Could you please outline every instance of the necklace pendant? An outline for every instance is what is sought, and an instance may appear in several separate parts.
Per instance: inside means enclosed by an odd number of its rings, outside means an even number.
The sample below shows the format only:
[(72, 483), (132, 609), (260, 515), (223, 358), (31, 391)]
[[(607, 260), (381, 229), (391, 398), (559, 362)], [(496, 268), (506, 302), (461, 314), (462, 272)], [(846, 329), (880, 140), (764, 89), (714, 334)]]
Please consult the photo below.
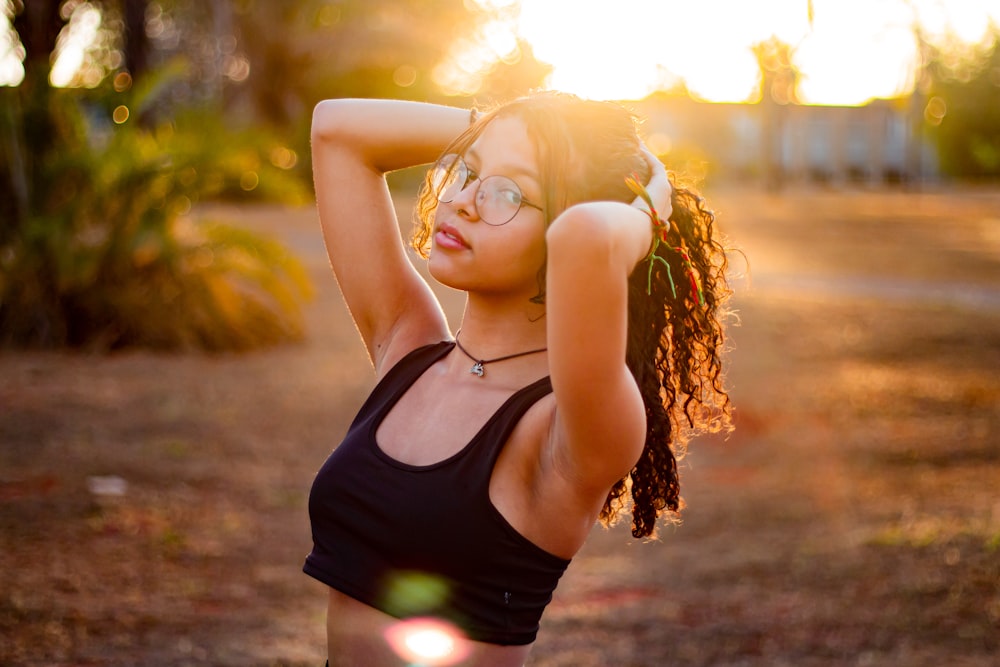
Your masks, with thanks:
[(482, 362), (477, 361), (470, 369), (470, 373), (476, 375), (481, 378), (484, 376), (485, 372)]

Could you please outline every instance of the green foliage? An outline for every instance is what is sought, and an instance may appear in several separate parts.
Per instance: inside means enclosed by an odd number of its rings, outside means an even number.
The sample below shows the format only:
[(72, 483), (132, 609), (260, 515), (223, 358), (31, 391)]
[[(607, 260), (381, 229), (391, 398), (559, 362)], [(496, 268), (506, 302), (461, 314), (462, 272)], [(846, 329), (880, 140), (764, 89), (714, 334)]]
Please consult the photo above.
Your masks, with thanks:
[(1000, 62), (1000, 27), (994, 25), (991, 41), (984, 45), (970, 47), (957, 44), (946, 45), (932, 49), (927, 69), (929, 82), (924, 118), (937, 145), (942, 171), (952, 176), (977, 179), (1000, 177)]
[[(70, 346), (104, 350), (136, 345), (163, 348), (243, 349), (302, 335), (298, 303), (310, 290), (301, 267), (280, 245), (238, 229), (194, 221), (192, 210), (207, 198), (301, 203), (311, 199), (308, 153), (309, 109), (322, 97), (379, 96), (444, 100), (437, 67), (480, 40), (490, 11), (466, 0), (375, 2), (364, 0), (306, 0), (294, 3), (229, 0), (207, 3), (190, 0), (127, 3), (87, 0), (102, 13), (101, 32), (86, 52), (83, 72), (72, 85), (101, 85), (94, 89), (54, 89), (49, 86), (50, 65), (71, 6), (56, 0), (13, 4), (13, 24), (26, 54), (24, 84), (0, 93), (0, 346)], [(495, 68), (479, 93), (497, 99), (536, 85), (546, 71), (522, 44), (522, 60)]]
[(302, 266), (278, 243), (241, 229), (193, 220), (191, 208), (204, 198), (247, 193), (299, 203), (309, 196), (303, 181), (271, 162), (290, 167), (287, 149), (259, 134), (226, 129), (221, 118), (206, 112), (187, 114), (170, 121), (156, 119), (165, 78), (151, 77), (141, 90), (116, 92), (110, 84), (98, 90), (42, 89), (51, 126), (58, 129), (48, 151), (34, 153), (24, 114), (8, 113), (0, 130), (9, 151), (33, 158), (23, 171), (31, 191), (13, 221), (0, 232), (0, 343), (15, 346), (65, 346), (106, 349), (136, 346), (170, 349), (240, 350), (300, 337), (303, 329), (298, 304), (311, 290)]

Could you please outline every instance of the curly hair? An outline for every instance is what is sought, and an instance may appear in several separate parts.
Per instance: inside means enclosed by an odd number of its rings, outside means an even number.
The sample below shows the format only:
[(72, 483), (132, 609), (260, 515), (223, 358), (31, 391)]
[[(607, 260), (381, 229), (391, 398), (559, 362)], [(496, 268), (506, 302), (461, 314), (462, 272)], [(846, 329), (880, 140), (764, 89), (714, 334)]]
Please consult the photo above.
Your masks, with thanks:
[[(680, 494), (678, 460), (684, 456), (691, 435), (731, 429), (731, 405), (723, 383), (722, 360), (726, 303), (731, 293), (726, 277), (726, 248), (712, 212), (698, 192), (669, 173), (672, 188), (670, 226), (656, 253), (665, 263), (648, 258), (638, 264), (629, 278), (627, 364), (642, 394), (648, 428), (643, 451), (634, 468), (611, 488), (600, 514), (602, 524), (611, 525), (630, 509), (634, 537), (653, 537), (660, 515), (676, 522), (683, 504)], [(646, 183), (650, 169), (640, 151), (639, 120), (631, 111), (616, 103), (585, 100), (566, 93), (544, 92), (522, 97), (483, 114), (444, 151), (464, 154), (492, 120), (513, 115), (523, 120), (536, 149), (547, 224), (573, 203), (598, 200), (632, 201), (635, 196), (625, 182), (631, 174)], [(437, 201), (428, 176), (418, 196), (412, 245), (423, 257), (427, 258)], [(538, 294), (531, 300), (545, 303), (545, 265), (538, 270)]]

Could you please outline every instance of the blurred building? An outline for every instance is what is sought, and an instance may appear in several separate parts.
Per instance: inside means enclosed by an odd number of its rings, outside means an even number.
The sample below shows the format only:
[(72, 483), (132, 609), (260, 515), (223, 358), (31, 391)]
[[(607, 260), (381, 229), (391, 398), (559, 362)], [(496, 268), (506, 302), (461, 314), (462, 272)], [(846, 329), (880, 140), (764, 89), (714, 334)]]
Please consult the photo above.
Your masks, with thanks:
[(654, 151), (669, 155), (676, 165), (709, 174), (714, 178), (762, 181), (773, 186), (803, 182), (888, 184), (895, 183), (920, 183), (936, 180), (939, 174), (937, 157), (932, 144), (921, 136), (922, 114), (919, 123), (914, 121), (913, 106), (908, 100), (878, 100), (862, 107), (844, 107), (765, 103), (753, 104), (704, 103), (680, 96), (663, 96), (632, 103), (632, 107), (648, 120), (643, 129)]

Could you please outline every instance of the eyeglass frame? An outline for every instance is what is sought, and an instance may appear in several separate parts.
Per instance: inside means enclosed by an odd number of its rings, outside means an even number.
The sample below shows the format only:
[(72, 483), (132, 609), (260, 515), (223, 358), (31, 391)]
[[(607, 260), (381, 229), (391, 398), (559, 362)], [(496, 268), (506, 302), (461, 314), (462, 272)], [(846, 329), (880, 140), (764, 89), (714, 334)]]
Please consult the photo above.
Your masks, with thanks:
[[(444, 175), (448, 176), (454, 173), (461, 175), (461, 169), (465, 170), (464, 180), (456, 178), (455, 183), (463, 180), (462, 184), (450, 199), (443, 199), (444, 190), (449, 189), (435, 185), (435, 197), (439, 203), (452, 203), (474, 181), (478, 181), (474, 195), (475, 200), (480, 219), (486, 224), (492, 226), (502, 226), (514, 219), (520, 211), (522, 207), (526, 205), (544, 213), (544, 208), (528, 200), (523, 194), (519, 185), (511, 178), (498, 174), (482, 177), (470, 167), (461, 155), (457, 153), (450, 153), (443, 156), (433, 165), (431, 180), (433, 184), (437, 170), (443, 170)], [(480, 205), (479, 194), (484, 183), (491, 179), (502, 179), (508, 182), (514, 187), (510, 188), (517, 193), (519, 203), (510, 217), (503, 222), (497, 223), (486, 220), (479, 211)], [(453, 164), (445, 166), (445, 162), (450, 158), (454, 158)]]

